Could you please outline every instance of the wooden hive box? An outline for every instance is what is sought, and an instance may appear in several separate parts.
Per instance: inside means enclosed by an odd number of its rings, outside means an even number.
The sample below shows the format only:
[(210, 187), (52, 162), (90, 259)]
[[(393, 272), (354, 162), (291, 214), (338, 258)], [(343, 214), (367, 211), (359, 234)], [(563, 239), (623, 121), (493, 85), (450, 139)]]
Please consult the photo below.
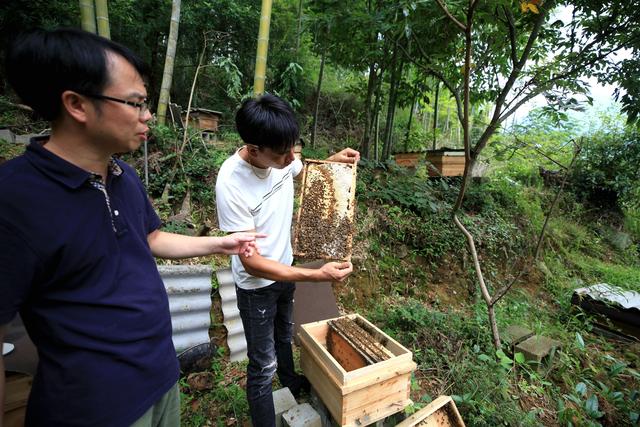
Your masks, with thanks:
[(361, 327), (375, 338), (392, 356), (388, 359), (377, 363), (347, 371), (327, 349), (327, 337), (329, 333), (331, 319), (301, 325), (299, 335), (301, 347), (300, 363), (303, 371), (332, 416), (340, 426), (360, 426), (373, 423), (402, 410), (413, 402), (409, 399), (410, 387), (410, 377), (416, 366), (412, 359), (412, 353), (358, 314), (352, 314), (344, 317), (352, 319)]
[(423, 427), (466, 427), (461, 417), (454, 402), (450, 396), (440, 396), (432, 402), (397, 425), (396, 427), (412, 427), (416, 426)]
[(24, 426), (27, 402), (31, 389), (32, 381), (32, 377), (28, 375), (10, 372), (5, 372), (6, 377), (5, 392), (5, 398), (3, 414), (4, 422), (4, 427), (15, 427)]
[(302, 180), (302, 189), (299, 201), (299, 208), (294, 232), (293, 251), (294, 256), (306, 259), (344, 260), (348, 262), (351, 258), (354, 227), (353, 222), (355, 211), (355, 197), (357, 170), (357, 165), (344, 163), (318, 160), (306, 160)]
[(394, 155), (395, 161), (398, 166), (410, 168), (416, 167), (418, 163), (424, 156), (424, 152), (409, 152), (405, 153), (395, 153)]
[(427, 168), (430, 176), (461, 176), (464, 174), (465, 162), (464, 150), (431, 150), (427, 152), (426, 160), (433, 165)]
[[(218, 126), (219, 120), (222, 116), (221, 112), (199, 108), (194, 108), (190, 110), (189, 119), (189, 125), (203, 131), (208, 131), (215, 132), (218, 130)], [(186, 119), (186, 113), (183, 118), (184, 122)]]

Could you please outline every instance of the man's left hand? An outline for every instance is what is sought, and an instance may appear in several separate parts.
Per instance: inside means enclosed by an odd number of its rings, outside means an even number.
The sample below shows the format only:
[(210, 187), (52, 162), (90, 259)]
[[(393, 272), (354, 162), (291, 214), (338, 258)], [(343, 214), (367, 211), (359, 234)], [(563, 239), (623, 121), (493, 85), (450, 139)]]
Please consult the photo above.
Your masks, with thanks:
[(327, 158), (328, 161), (340, 162), (345, 163), (357, 163), (360, 159), (360, 154), (358, 151), (351, 148), (346, 148), (341, 151)]

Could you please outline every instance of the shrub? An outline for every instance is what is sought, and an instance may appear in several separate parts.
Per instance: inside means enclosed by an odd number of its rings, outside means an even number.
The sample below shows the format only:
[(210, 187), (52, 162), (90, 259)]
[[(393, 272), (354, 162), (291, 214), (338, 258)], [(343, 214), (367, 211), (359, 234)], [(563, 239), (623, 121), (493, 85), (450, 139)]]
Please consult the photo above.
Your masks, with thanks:
[(640, 208), (640, 170), (638, 166), (640, 162), (640, 132), (634, 128), (628, 128), (622, 131), (600, 132), (583, 141), (583, 148), (572, 173), (572, 181), (574, 190), (579, 197), (596, 205), (609, 208), (614, 207), (619, 210)]

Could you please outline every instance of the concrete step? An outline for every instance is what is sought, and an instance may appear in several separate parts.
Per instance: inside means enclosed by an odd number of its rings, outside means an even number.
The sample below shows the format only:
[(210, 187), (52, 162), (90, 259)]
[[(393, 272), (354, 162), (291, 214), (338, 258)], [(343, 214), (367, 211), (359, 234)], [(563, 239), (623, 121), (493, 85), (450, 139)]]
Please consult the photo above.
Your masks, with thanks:
[(283, 425), (287, 427), (322, 427), (321, 419), (319, 414), (313, 408), (309, 403), (303, 403), (290, 409), (282, 415)]

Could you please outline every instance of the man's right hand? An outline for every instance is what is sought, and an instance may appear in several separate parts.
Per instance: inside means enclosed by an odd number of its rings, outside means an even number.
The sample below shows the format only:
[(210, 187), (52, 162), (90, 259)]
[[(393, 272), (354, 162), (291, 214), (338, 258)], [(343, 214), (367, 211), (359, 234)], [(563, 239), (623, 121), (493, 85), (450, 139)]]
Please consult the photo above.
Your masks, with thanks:
[(331, 262), (324, 264), (320, 269), (324, 276), (325, 275), (328, 280), (340, 282), (347, 278), (353, 270), (353, 266), (351, 262)]

